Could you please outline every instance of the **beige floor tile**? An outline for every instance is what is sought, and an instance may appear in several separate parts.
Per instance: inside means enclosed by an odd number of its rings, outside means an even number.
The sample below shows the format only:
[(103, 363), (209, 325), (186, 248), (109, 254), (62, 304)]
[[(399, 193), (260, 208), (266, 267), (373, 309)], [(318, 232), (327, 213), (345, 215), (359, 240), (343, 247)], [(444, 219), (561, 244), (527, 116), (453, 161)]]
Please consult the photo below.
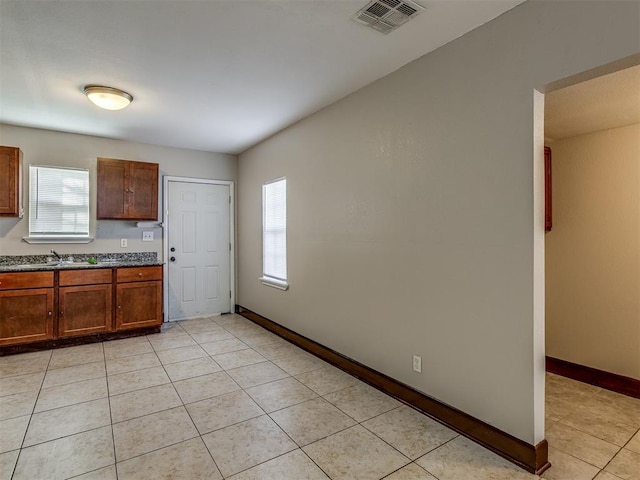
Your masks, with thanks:
[[(245, 389), (246, 392), (268, 413), (306, 401), (316, 397), (317, 394), (292, 377), (288, 377), (279, 380)], [(232, 374), (233, 370), (228, 373)]]
[(47, 369), (49, 361), (49, 357), (45, 356), (38, 356), (40, 357), (24, 358), (18, 361), (0, 363), (0, 378), (4, 378), (13, 376), (39, 372), (43, 372)]
[(229, 478), (229, 480), (282, 480), (286, 479), (305, 480), (330, 480), (301, 450), (298, 449), (291, 452), (268, 461), (251, 468)]
[(625, 448), (634, 452), (640, 454), (640, 429), (634, 436), (625, 446)]
[(62, 438), (23, 449), (18, 460), (13, 480), (26, 480), (45, 479), (50, 480), (65, 479), (102, 468), (113, 464), (115, 460), (111, 427), (107, 426), (94, 430)]
[(18, 417), (0, 421), (0, 453), (2, 453), (18, 449), (21, 447), (29, 422), (31, 416), (27, 415), (26, 416)]
[(249, 349), (248, 345), (235, 338), (215, 341), (214, 342), (201, 344), (201, 346), (208, 354), (213, 356), (237, 351)]
[(184, 404), (191, 403), (208, 398), (239, 390), (241, 388), (224, 372), (217, 372), (211, 374), (195, 377), (188, 379), (175, 382), (174, 386), (178, 392)]
[(565, 425), (558, 423), (546, 431), (546, 438), (553, 447), (577, 458), (600, 468), (604, 467), (618, 451), (619, 447)]
[(32, 414), (38, 393), (35, 389), (34, 391), (20, 393), (4, 396), (0, 396), (0, 420), (4, 420), (20, 416)]
[(554, 448), (549, 448), (549, 460), (552, 466), (542, 474), (543, 478), (549, 480), (591, 480), (598, 473), (599, 469), (592, 465)]
[(560, 423), (571, 427), (621, 447), (632, 437), (637, 430), (636, 427), (619, 422), (585, 409), (579, 409), (563, 418)]
[(97, 362), (51, 370), (47, 372), (44, 381), (42, 388), (48, 388), (60, 385), (63, 385), (106, 376), (105, 361)]
[(269, 360), (272, 360), (276, 358), (286, 356), (292, 354), (301, 354), (305, 351), (287, 342), (283, 341), (281, 342), (255, 346), (254, 350), (258, 351), (259, 353)]
[(265, 415), (209, 433), (202, 437), (213, 458), (224, 477), (237, 473), (288, 452), (296, 449), (296, 446), (287, 436), (269, 417)]
[(228, 370), (227, 372), (242, 388), (247, 388), (285, 378), (289, 376), (288, 374), (270, 362), (266, 361)]
[(69, 384), (61, 385), (49, 388), (44, 388), (40, 391), (34, 412), (37, 413), (44, 411), (79, 403), (107, 397), (107, 386), (106, 377), (101, 377)]
[(552, 399), (548, 398), (545, 405), (545, 417), (550, 419), (554, 423), (559, 421), (568, 415), (576, 411), (577, 407), (572, 403), (568, 401), (565, 401), (560, 398), (556, 398)]
[(152, 367), (161, 366), (161, 363), (154, 351), (153, 352), (136, 355), (109, 359), (106, 362), (107, 374), (112, 375), (134, 371)]
[(400, 407), (366, 421), (362, 425), (387, 442), (406, 456), (414, 460), (457, 436), (457, 433), (426, 416), (407, 406)]
[(300, 446), (307, 445), (318, 440), (346, 429), (354, 425), (355, 421), (322, 398), (317, 398), (271, 413), (271, 418)]
[(83, 345), (58, 349), (54, 349), (47, 369), (51, 370), (90, 363), (104, 361), (103, 343), (95, 343), (93, 344)]
[(151, 368), (113, 375), (108, 376), (108, 383), (109, 393), (111, 396), (129, 392), (163, 384), (170, 383), (170, 380), (163, 367), (153, 367)]
[(206, 356), (206, 357), (169, 364), (164, 366), (165, 370), (170, 378), (173, 382), (185, 379), (221, 371), (221, 367), (210, 357)]
[(327, 400), (359, 422), (363, 421), (391, 410), (401, 405), (401, 403), (381, 392), (363, 383), (323, 396)]
[(283, 342), (281, 338), (274, 334), (270, 333), (252, 333), (252, 334), (240, 336), (239, 339), (248, 345), (253, 348), (257, 346), (264, 345), (268, 345), (279, 344)]
[(73, 480), (117, 480), (116, 466), (114, 465), (95, 470), (79, 476), (73, 477)]
[(455, 439), (419, 458), (416, 463), (440, 480), (535, 480), (536, 476), (528, 473), (468, 439), (458, 435)]
[(332, 366), (328, 366), (315, 370), (296, 375), (295, 378), (320, 395), (324, 395), (356, 385), (361, 383), (358, 379)]
[(0, 396), (5, 396), (27, 392), (38, 391), (41, 387), (45, 372), (36, 372), (38, 373), (33, 373), (8, 377), (0, 379)]
[(195, 345), (190, 345), (192, 346), (180, 347), (173, 349), (157, 351), (157, 355), (163, 365), (164, 365), (205, 357), (209, 355), (199, 346)]
[(408, 458), (398, 452), (363, 427), (358, 425), (325, 438), (302, 448), (304, 452), (325, 472), (334, 480), (377, 480), (397, 470), (410, 462)]
[(640, 480), (640, 455), (627, 449), (622, 449), (605, 468), (606, 472), (613, 474), (625, 480)]
[(263, 411), (244, 391), (237, 391), (186, 405), (186, 408), (201, 435), (213, 431), (253, 418), (264, 415)]
[(13, 473), (14, 468), (19, 454), (19, 450), (16, 450), (0, 454), (0, 480), (11, 480)]
[(111, 360), (124, 357), (140, 355), (148, 353), (153, 353), (153, 349), (147, 338), (144, 335), (139, 337), (136, 337), (106, 342), (103, 345), (105, 357), (107, 360)]
[(198, 436), (198, 433), (184, 407), (179, 407), (167, 410), (112, 425), (116, 456), (118, 462), (187, 440)]
[(600, 415), (605, 417), (611, 421), (631, 425), (640, 429), (640, 411), (635, 404), (637, 400), (621, 395), (614, 397), (612, 391), (605, 394), (594, 395), (586, 400), (584, 406), (580, 407), (580, 410), (585, 410), (596, 415)]
[(438, 480), (431, 475), (415, 463), (412, 463), (383, 478), (386, 480)]
[(218, 480), (222, 478), (206, 447), (200, 438), (194, 438), (189, 440), (142, 455), (117, 464), (118, 480), (177, 480), (181, 479), (190, 480)]
[(34, 414), (31, 419), (24, 443), (25, 447), (33, 445), (109, 425), (111, 421), (108, 398), (104, 398)]
[(296, 375), (325, 367), (329, 364), (306, 352), (297, 353), (290, 353), (274, 359), (273, 362), (289, 374), (292, 375)]
[(40, 361), (44, 358), (46, 360), (50, 359), (53, 350), (44, 350), (42, 351), (32, 352), (16, 354), (12, 355), (8, 355), (0, 357), (0, 366), (15, 363), (21, 363), (25, 361), (31, 361), (36, 362)]
[(181, 330), (181, 331), (174, 333), (163, 333), (155, 335), (150, 335), (147, 337), (153, 348), (157, 352), (170, 349), (188, 346), (197, 345), (195, 341), (185, 332)]
[(594, 476), (594, 480), (622, 480), (618, 477), (603, 470), (601, 470), (599, 474), (595, 477)]
[(213, 359), (224, 369), (227, 370), (267, 361), (264, 357), (252, 349), (246, 349), (233, 352), (215, 355), (212, 355)]
[(222, 329), (217, 330), (199, 333), (192, 333), (191, 335), (194, 340), (199, 344), (210, 343), (225, 340), (234, 339), (235, 337), (230, 333)]
[(177, 407), (183, 404), (175, 389), (171, 384), (157, 386), (113, 396), (110, 399), (112, 422), (115, 423)]
[(218, 330), (222, 330), (222, 327), (217, 324), (210, 318), (198, 318), (196, 319), (184, 320), (177, 322), (181, 328), (185, 331), (190, 334)]

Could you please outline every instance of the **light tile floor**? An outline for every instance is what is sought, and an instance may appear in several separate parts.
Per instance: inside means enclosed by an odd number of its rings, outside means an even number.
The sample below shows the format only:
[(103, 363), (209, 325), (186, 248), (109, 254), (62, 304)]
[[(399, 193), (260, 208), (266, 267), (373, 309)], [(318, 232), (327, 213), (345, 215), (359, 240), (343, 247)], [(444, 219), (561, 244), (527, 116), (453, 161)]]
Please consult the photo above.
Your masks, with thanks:
[[(262, 480), (378, 479), (399, 480), (476, 480), (537, 479), (447, 428), (305, 352), (235, 314), (165, 325), (161, 334), (0, 358), (0, 479), (50, 480), (71, 478), (88, 480), (203, 479)], [(560, 377), (548, 375), (547, 427), (554, 467), (542, 476), (548, 479), (636, 480), (640, 478), (640, 402)]]

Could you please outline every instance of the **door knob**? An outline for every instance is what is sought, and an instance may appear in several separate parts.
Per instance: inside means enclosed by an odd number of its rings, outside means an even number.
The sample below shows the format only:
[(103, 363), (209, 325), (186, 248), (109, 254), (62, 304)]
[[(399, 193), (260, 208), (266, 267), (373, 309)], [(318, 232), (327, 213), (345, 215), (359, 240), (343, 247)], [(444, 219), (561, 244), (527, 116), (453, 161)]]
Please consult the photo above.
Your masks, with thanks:
[(170, 256), (170, 261), (173, 262), (175, 262), (176, 258), (172, 256), (171, 258)]

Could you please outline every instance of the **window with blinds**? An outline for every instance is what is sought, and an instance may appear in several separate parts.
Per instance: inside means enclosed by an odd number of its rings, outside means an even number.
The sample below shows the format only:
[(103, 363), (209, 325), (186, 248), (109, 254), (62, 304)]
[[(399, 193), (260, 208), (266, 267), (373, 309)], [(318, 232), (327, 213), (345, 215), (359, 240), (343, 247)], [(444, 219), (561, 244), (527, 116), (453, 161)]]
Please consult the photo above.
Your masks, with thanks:
[(89, 237), (89, 172), (85, 170), (58, 167), (38, 166), (30, 166), (29, 234), (30, 237), (58, 237), (71, 239)]
[(287, 225), (286, 214), (286, 179), (282, 178), (263, 185), (263, 275), (261, 279), (264, 284), (285, 290), (288, 288), (287, 277), (286, 232)]

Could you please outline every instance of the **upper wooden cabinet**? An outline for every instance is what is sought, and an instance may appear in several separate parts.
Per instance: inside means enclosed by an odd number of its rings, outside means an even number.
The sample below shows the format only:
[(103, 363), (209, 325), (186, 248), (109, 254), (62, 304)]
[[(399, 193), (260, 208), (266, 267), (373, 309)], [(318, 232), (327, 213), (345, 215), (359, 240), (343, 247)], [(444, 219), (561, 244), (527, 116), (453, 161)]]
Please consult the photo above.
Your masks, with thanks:
[(0, 146), (0, 216), (7, 217), (23, 217), (22, 192), (22, 153), (20, 149), (16, 147)]
[(97, 219), (151, 220), (157, 220), (158, 212), (158, 164), (142, 162), (102, 158), (98, 158), (97, 203)]

